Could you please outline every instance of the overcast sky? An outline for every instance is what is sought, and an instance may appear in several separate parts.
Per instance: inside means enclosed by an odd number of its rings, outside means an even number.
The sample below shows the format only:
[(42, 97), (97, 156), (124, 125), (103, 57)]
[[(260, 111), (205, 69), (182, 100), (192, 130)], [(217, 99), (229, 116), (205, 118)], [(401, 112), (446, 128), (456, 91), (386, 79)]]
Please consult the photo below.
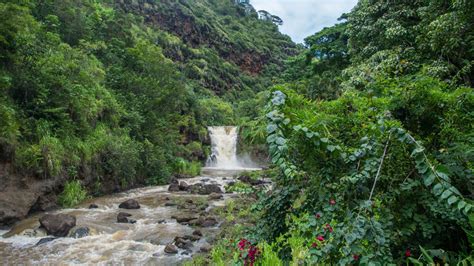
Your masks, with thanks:
[(274, 15), (276, 15), (283, 19), (284, 25), (280, 27), (280, 31), (290, 36), (296, 43), (302, 43), (304, 38), (315, 33), (325, 27), (330, 26), (336, 23), (341, 14), (348, 12), (354, 7), (358, 0), (250, 0), (250, 2), (257, 11), (262, 9), (267, 11)]

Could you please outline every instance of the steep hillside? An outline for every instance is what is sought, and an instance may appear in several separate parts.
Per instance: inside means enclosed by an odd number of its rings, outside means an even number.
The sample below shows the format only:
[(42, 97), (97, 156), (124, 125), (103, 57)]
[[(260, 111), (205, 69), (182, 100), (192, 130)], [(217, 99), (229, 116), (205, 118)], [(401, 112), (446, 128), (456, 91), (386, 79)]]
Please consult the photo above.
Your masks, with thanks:
[[(0, 22), (0, 123), (1, 186), (0, 191), (0, 225), (14, 222), (32, 212), (55, 207), (58, 201), (67, 206), (81, 199), (84, 194), (72, 191), (85, 191), (90, 195), (107, 193), (141, 185), (165, 183), (174, 174), (193, 175), (199, 172), (200, 162), (206, 158), (208, 149), (203, 143), (207, 143), (206, 125), (237, 123), (236, 112), (247, 109), (239, 104), (253, 98), (258, 92), (267, 88), (282, 70), (284, 60), (298, 51), (288, 36), (279, 33), (277, 26), (270, 22), (258, 20), (256, 13), (226, 0), (202, 1), (77, 1), (0, 1), (0, 15), (6, 19)], [(247, 110), (241, 116), (254, 114)]]

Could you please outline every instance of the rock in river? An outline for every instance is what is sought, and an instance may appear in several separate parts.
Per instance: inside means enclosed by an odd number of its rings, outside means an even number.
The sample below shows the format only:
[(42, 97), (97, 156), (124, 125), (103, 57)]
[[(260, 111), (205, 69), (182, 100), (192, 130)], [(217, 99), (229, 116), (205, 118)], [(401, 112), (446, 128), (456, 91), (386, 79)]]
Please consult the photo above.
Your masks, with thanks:
[(121, 203), (119, 206), (119, 208), (128, 209), (139, 209), (140, 207), (139, 203), (136, 200), (130, 199), (126, 201)]
[(58, 237), (62, 237), (67, 236), (68, 232), (76, 225), (76, 219), (74, 216), (65, 214), (57, 214), (55, 215), (51, 214), (47, 214), (40, 218), (39, 220), (41, 227), (45, 229), (49, 235), (53, 235)]
[(175, 245), (171, 244), (170, 244), (166, 245), (166, 246), (164, 250), (164, 252), (170, 254), (174, 254), (178, 253), (178, 249)]

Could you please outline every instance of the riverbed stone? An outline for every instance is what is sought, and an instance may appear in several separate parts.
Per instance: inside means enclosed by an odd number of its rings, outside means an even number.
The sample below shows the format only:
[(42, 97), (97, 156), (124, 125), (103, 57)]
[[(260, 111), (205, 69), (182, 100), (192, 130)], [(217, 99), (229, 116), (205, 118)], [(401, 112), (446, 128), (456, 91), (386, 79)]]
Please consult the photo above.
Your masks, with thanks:
[(76, 238), (81, 238), (86, 237), (90, 235), (91, 235), (91, 229), (87, 227), (77, 227), (79, 228), (72, 229), (69, 234), (69, 237)]
[(128, 209), (140, 209), (140, 205), (137, 201), (133, 199), (129, 199), (129, 200), (122, 202), (119, 206), (119, 208)]
[(212, 250), (212, 246), (210, 244), (206, 243), (204, 244), (200, 247), (200, 251), (204, 253), (207, 253), (211, 251)]
[(196, 217), (192, 216), (182, 215), (184, 216), (172, 216), (171, 218), (176, 220), (179, 223), (188, 223), (189, 221), (197, 219)]
[(117, 222), (120, 223), (128, 223), (130, 222), (128, 218), (129, 217), (133, 216), (132, 215), (128, 213), (122, 212), (120, 212), (117, 216)]
[(98, 207), (98, 205), (96, 204), (90, 204), (89, 207), (89, 209), (97, 209)]
[(195, 232), (194, 230), (192, 234), (198, 236), (202, 237), (203, 235), (203, 233), (199, 230), (195, 230)]
[(223, 198), (223, 195), (218, 193), (211, 193), (208, 197), (209, 200), (218, 200)]
[(164, 250), (165, 253), (172, 254), (176, 254), (178, 253), (178, 249), (175, 245), (171, 244), (170, 244), (166, 245), (166, 246)]
[(182, 191), (187, 191), (189, 187), (189, 186), (186, 182), (182, 181), (179, 183), (179, 190)]
[(168, 191), (171, 192), (179, 192), (180, 190), (179, 184), (171, 183), (168, 188)]
[(75, 216), (70, 215), (66, 214), (49, 214), (42, 216), (39, 220), (41, 227), (45, 229), (48, 234), (59, 237), (66, 237), (69, 232), (76, 224), (76, 220)]
[(213, 217), (206, 217), (201, 224), (202, 227), (210, 227), (214, 226), (218, 224), (218, 221)]
[(37, 246), (53, 241), (57, 239), (56, 237), (45, 237), (47, 238), (43, 238), (39, 240), (36, 244), (36, 246)]

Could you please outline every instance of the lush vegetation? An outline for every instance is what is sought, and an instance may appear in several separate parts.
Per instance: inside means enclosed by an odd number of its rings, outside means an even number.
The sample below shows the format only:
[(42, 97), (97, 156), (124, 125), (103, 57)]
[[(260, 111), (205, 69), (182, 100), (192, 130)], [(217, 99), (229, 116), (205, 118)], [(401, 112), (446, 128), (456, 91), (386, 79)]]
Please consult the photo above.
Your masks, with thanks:
[(470, 265), (474, 261), (472, 246), (474, 190), (473, 160), (474, 95), (473, 91), (474, 3), (470, 1), (397, 1), (361, 0), (351, 12), (342, 16), (342, 23), (325, 29), (306, 39), (307, 50), (288, 60), (285, 73), (267, 95), (268, 102), (260, 118), (249, 122), (247, 136), (257, 142), (264, 142), (268, 145), (273, 165), (281, 173), (274, 179), (276, 187), (269, 195), (263, 194), (251, 210), (255, 224), (228, 237), (240, 239), (238, 243), (226, 244), (224, 240), (217, 247), (212, 258), (216, 264), (261, 265), (299, 265), (330, 264), (351, 265), (449, 264)]
[(0, 145), (1, 163), (11, 165), (18, 176), (27, 176), (39, 180), (60, 180), (60, 186), (64, 186), (66, 180), (78, 180), (93, 194), (123, 189), (144, 184), (164, 184), (172, 174), (197, 175), (208, 153), (207, 126), (237, 123), (237, 117), (255, 117), (253, 113), (245, 113), (239, 103), (254, 98), (255, 94), (272, 84), (272, 77), (283, 69), (283, 60), (296, 52), (296, 47), (287, 36), (281, 35), (274, 23), (257, 20), (256, 14), (246, 14), (243, 8), (225, 0), (203, 1), (78, 1), (74, 0), (62, 1), (6, 1), (0, 1), (0, 14), (4, 19), (0, 23)]

